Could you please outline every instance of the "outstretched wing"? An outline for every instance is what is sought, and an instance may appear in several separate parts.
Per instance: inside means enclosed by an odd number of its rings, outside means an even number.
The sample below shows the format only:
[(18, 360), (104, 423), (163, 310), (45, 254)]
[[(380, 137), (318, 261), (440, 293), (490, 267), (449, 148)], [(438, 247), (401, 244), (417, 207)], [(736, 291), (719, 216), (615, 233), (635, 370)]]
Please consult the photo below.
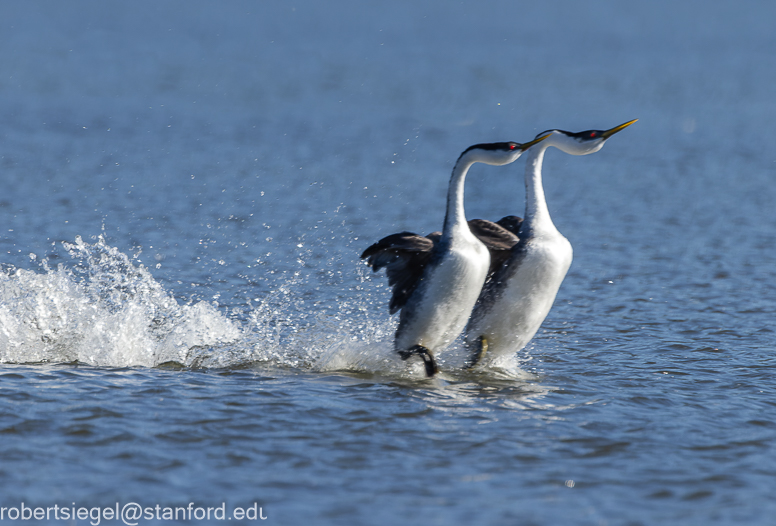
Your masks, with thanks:
[[(468, 222), (471, 232), (488, 248), (490, 255), (490, 265), (487, 279), (489, 280), (493, 275), (511, 255), (511, 250), (519, 241), (517, 234), (522, 219), (515, 216), (508, 216), (495, 223), (490, 221), (479, 219), (473, 219)], [(509, 228), (502, 225), (502, 221), (509, 227), (517, 227), (514, 232)]]
[[(424, 237), (407, 231), (387, 236), (367, 248), (360, 257), (367, 260), (368, 265), (376, 272), (385, 267), (389, 283), (394, 288), (389, 306), (392, 315), (403, 307), (417, 287), (426, 268), (441, 237), (441, 232), (434, 232)], [(495, 223), (486, 220), (476, 219), (468, 221), (471, 231), (489, 250), (491, 262), (488, 274), (488, 281), (510, 256), (512, 247), (519, 242), (517, 235), (522, 219), (515, 216), (508, 216)]]
[(423, 273), (431, 258), (433, 250), (438, 238), (432, 240), (430, 237), (425, 237), (409, 232), (402, 232), (387, 236), (369, 247), (361, 254), (361, 259), (367, 259), (367, 263), (376, 272), (385, 267), (389, 283), (393, 288), (393, 292), (389, 307), (391, 314), (395, 313), (405, 305), (408, 299), (417, 287)]

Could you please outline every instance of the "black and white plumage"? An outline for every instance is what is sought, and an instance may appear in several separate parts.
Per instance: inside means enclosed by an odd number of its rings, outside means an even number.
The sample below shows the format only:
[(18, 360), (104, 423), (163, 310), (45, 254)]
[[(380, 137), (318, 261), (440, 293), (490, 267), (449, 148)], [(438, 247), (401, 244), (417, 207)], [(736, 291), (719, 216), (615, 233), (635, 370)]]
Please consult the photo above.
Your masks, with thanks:
[[(389, 307), (391, 315), (397, 312), (406, 302), (418, 284), (435, 248), (442, 236), (442, 232), (436, 231), (424, 236), (409, 232), (403, 232), (387, 236), (365, 250), (360, 258), (368, 258), (368, 263), (375, 272), (385, 268), (389, 284), (393, 289)], [(490, 263), (487, 276), (491, 276), (510, 256), (512, 247), (518, 243), (519, 239), (517, 235), (522, 219), (516, 216), (507, 216), (495, 223), (480, 219), (469, 220), (468, 224), (471, 231), (488, 250), (490, 257)]]
[(490, 265), (490, 256), (486, 247), (473, 233), (465, 218), (464, 203), (464, 181), (469, 168), (477, 162), (493, 165), (504, 165), (516, 161), (524, 151), (545, 138), (541, 137), (526, 144), (512, 142), (480, 144), (469, 147), (459, 157), (453, 170), (448, 190), (446, 214), (442, 232), (423, 237), (407, 232), (387, 236), (366, 249), (361, 256), (376, 271), (384, 267), (393, 290), (390, 306), (391, 313), (401, 310), (399, 325), (395, 336), (394, 347), (403, 360), (417, 354), (424, 362), (427, 376), (433, 376), (437, 370), (434, 354), (446, 348), (463, 330), (483, 285)]
[(481, 292), (466, 328), (466, 344), (469, 350), (469, 365), (475, 365), (486, 356), (491, 360), (522, 349), (533, 337), (551, 308), (559, 288), (572, 261), (572, 248), (570, 243), (556, 228), (551, 219), (543, 191), (541, 172), (544, 154), (551, 145), (571, 155), (585, 155), (599, 151), (607, 139), (637, 121), (633, 120), (608, 130), (591, 130), (575, 133), (552, 129), (542, 133), (547, 139), (530, 150), (526, 164), (525, 180), (526, 188), (526, 202), (525, 219), (521, 222), (517, 235), (520, 240), (509, 249), (510, 253), (503, 264), (495, 269)]

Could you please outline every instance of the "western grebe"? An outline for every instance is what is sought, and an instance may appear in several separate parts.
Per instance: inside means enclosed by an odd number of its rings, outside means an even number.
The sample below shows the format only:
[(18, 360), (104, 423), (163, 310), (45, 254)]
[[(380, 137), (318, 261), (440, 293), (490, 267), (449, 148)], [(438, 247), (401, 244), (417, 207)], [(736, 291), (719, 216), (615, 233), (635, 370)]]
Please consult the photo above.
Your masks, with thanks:
[(394, 287), (389, 309), (391, 313), (401, 310), (399, 325), (395, 336), (394, 347), (404, 361), (416, 354), (423, 360), (427, 376), (433, 376), (437, 371), (434, 354), (451, 344), (464, 328), (488, 273), (490, 258), (487, 247), (472, 233), (466, 221), (464, 207), (464, 181), (469, 168), (477, 162), (493, 165), (505, 165), (516, 161), (524, 151), (546, 138), (542, 136), (526, 144), (511, 142), (480, 144), (469, 147), (459, 157), (453, 169), (448, 191), (446, 213), (442, 232), (434, 240), (406, 232), (390, 235), (367, 248), (361, 255), (376, 272), (385, 266), (389, 284)]
[(552, 221), (546, 202), (542, 185), (542, 163), (546, 149), (552, 146), (572, 155), (585, 155), (599, 151), (608, 138), (634, 123), (637, 119), (607, 130), (591, 130), (575, 133), (559, 130), (548, 130), (539, 135), (549, 137), (530, 150), (526, 163), (525, 181), (526, 189), (525, 219), (521, 221), (517, 218), (504, 218), (500, 222), (512, 228), (519, 239), (510, 249), (510, 254), (500, 267), (493, 269), (477, 301), (465, 331), (470, 366), (476, 365), (487, 354), (492, 359), (522, 349), (533, 337), (550, 310), (560, 286), (572, 261), (572, 248), (570, 243), (556, 228)]

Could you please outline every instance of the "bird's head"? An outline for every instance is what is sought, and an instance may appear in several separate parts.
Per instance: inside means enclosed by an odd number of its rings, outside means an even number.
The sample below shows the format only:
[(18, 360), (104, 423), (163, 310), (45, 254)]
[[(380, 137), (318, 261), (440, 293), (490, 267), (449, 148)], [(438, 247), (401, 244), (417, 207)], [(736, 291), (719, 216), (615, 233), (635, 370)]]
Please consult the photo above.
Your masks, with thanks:
[(550, 139), (544, 144), (547, 146), (554, 146), (571, 155), (585, 155), (599, 151), (603, 146), (606, 140), (615, 134), (639, 120), (635, 119), (607, 130), (588, 130), (576, 133), (560, 130), (548, 130), (537, 135), (537, 137), (546, 136)]
[(526, 143), (506, 142), (488, 143), (478, 144), (471, 146), (464, 151), (459, 158), (459, 160), (466, 157), (476, 162), (480, 162), (491, 165), (505, 165), (515, 161), (527, 150), (534, 145), (546, 139), (550, 136), (545, 133), (538, 136), (532, 141)]

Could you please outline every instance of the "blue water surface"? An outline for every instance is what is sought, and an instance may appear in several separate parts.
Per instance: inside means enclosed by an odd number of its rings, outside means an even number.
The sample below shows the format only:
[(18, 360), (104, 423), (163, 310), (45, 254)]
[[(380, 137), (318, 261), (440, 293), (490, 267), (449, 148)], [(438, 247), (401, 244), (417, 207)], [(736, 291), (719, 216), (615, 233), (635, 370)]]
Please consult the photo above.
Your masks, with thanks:
[[(536, 524), (771, 524), (776, 513), (776, 419), (772, 321), (776, 312), (776, 130), (775, 6), (721, 2), (408, 2), (104, 2), (81, 0), (70, 2), (5, 2), (0, 11), (0, 507), (113, 507), (135, 502), (144, 507), (261, 507), (267, 521), (232, 518), (234, 524)], [(591, 156), (571, 157), (551, 148), (544, 161), (545, 192), (555, 225), (574, 245), (574, 261), (547, 320), (532, 342), (501, 368), (472, 374), (455, 367), (454, 352), (440, 357), (443, 373), (432, 381), (393, 354), (388, 284), (359, 261), (360, 252), (378, 238), (404, 229), (424, 234), (441, 228), (450, 169), (460, 152), (475, 142), (528, 141), (545, 129), (605, 129), (635, 118), (640, 120)], [(504, 167), (474, 166), (466, 181), (466, 215), (490, 219), (524, 212), (523, 161)], [(218, 523), (153, 516), (138, 524)]]

